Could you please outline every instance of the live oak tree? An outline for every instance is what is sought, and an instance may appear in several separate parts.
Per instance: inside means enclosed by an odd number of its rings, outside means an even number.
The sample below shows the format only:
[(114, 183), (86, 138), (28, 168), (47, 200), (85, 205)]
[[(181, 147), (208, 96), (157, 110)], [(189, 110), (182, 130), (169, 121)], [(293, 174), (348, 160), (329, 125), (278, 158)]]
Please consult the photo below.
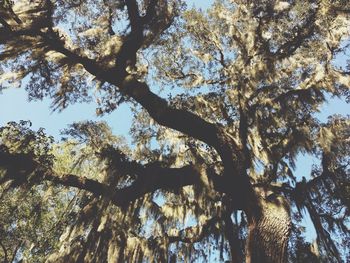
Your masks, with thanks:
[[(48, 262), (153, 262), (210, 261), (211, 256), (238, 262), (345, 262), (349, 245), (349, 165), (350, 135), (349, 118), (341, 115), (330, 116), (327, 122), (318, 121), (316, 114), (327, 99), (335, 96), (349, 101), (350, 69), (338, 61), (347, 57), (350, 31), (350, 2), (341, 0), (239, 1), (218, 0), (206, 11), (187, 8), (184, 2), (171, 0), (21, 1), (0, 1), (0, 31), (1, 87), (24, 86), (31, 100), (51, 98), (53, 110), (62, 110), (73, 103), (96, 101), (98, 115), (109, 114), (122, 103), (128, 103), (133, 111), (132, 147), (126, 145), (122, 138), (114, 135), (105, 123), (77, 122), (64, 130), (65, 141), (57, 144), (40, 130), (32, 131), (27, 122), (9, 123), (0, 130), (1, 204), (0, 254), (7, 262), (13, 259), (44, 260)], [(293, 174), (299, 154), (310, 155), (319, 160), (310, 173), (298, 178)], [(308, 213), (318, 236), (312, 245), (304, 240), (301, 219)]]

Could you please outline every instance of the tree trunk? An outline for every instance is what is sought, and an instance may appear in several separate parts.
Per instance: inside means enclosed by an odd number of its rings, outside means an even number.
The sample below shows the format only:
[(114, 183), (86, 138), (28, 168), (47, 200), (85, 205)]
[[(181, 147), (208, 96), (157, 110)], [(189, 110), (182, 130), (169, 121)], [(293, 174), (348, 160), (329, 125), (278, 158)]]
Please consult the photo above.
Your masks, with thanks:
[(291, 225), (289, 209), (289, 204), (283, 199), (280, 197), (273, 200), (266, 201), (263, 197), (260, 202), (260, 211), (252, 211), (248, 217), (249, 217), (248, 237), (246, 251), (246, 263), (287, 263), (287, 247), (291, 229)]

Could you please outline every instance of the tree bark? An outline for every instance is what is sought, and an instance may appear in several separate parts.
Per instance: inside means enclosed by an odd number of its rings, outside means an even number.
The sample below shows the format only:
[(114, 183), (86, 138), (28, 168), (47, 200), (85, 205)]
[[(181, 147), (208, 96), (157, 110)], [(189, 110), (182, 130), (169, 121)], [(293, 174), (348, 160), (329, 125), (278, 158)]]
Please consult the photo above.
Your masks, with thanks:
[(248, 236), (246, 250), (246, 263), (287, 263), (287, 250), (288, 242), (291, 230), (291, 223), (289, 209), (289, 204), (281, 196), (273, 200), (267, 200), (263, 198), (260, 201), (260, 211), (253, 211), (249, 217)]

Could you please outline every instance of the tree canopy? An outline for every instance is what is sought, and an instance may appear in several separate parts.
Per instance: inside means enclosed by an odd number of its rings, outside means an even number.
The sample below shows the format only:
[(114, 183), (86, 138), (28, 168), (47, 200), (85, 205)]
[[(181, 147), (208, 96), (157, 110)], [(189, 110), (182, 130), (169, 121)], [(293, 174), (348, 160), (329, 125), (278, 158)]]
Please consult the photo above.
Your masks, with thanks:
[[(349, 50), (350, 22), (350, 2), (339, 0), (277, 1), (215, 0), (207, 11), (186, 6), (185, 1), (165, 0), (101, 0), (95, 1), (19, 0), (0, 2), (0, 90), (19, 86), (27, 91), (29, 100), (51, 99), (53, 110), (61, 111), (75, 103), (97, 102), (96, 114), (102, 116), (110, 113), (124, 102), (132, 109), (131, 145), (121, 136), (115, 135), (106, 122), (81, 121), (62, 128), (62, 140), (56, 141), (42, 130), (32, 130), (30, 121), (11, 122), (0, 128), (0, 255), (5, 263), (25, 260), (29, 262), (222, 262), (270, 263), (297, 262), (349, 262), (349, 215), (350, 187), (349, 183), (350, 123), (349, 116), (333, 115), (325, 122), (317, 118), (317, 114), (329, 98), (336, 97), (349, 102), (350, 74)], [(301, 153), (318, 159), (311, 172), (300, 178), (294, 174)], [(306, 240), (302, 219), (309, 215), (316, 232), (316, 239), (312, 244)]]

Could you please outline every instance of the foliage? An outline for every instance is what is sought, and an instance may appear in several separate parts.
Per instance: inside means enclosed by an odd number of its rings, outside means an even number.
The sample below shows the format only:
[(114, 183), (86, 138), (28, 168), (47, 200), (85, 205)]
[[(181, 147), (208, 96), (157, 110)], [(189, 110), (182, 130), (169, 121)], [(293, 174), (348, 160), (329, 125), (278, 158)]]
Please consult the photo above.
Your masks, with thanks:
[[(72, 198), (68, 194), (67, 190), (56, 186), (49, 182), (43, 182), (39, 185), (34, 185), (38, 183), (37, 175), (41, 172), (35, 169), (29, 173), (26, 166), (29, 164), (24, 156), (29, 156), (42, 164), (42, 169), (48, 169), (52, 166), (55, 153), (51, 147), (52, 142), (52, 138), (46, 136), (42, 129), (35, 132), (30, 129), (31, 122), (21, 122), (20, 124), (14, 123), (10, 123), (1, 129), (0, 135), (2, 160), (5, 158), (4, 154), (9, 153), (22, 157), (19, 161), (15, 163), (16, 167), (11, 167), (12, 163), (9, 161), (6, 162), (7, 169), (1, 172), (1, 199), (0, 212), (1, 216), (0, 221), (1, 250), (0, 254), (4, 262), (13, 262), (18, 261), (22, 256), (32, 262), (42, 262), (48, 254), (53, 252), (57, 247), (59, 237), (72, 215), (67, 213)], [(19, 188), (11, 189), (11, 187), (20, 186)], [(61, 161), (59, 165), (64, 166)]]
[[(130, 148), (123, 138), (114, 135), (105, 122), (76, 122), (63, 131), (64, 140), (56, 143), (41, 130), (32, 131), (28, 122), (11, 123), (0, 129), (1, 205), (1, 254), (8, 260), (24, 257), (30, 261), (65, 262), (175, 262), (190, 261), (231, 260), (235, 262), (286, 262), (289, 242), (289, 261), (294, 262), (344, 262), (349, 251), (349, 169), (350, 135), (349, 116), (333, 115), (324, 123), (315, 115), (330, 96), (348, 100), (350, 83), (349, 65), (339, 65), (339, 56), (345, 58), (349, 49), (350, 5), (347, 1), (316, 0), (264, 1), (218, 0), (206, 11), (188, 8), (180, 1), (153, 0), (135, 1), (24, 1), (17, 1), (0, 12), (0, 88), (24, 86), (30, 99), (52, 98), (52, 109), (62, 110), (73, 103), (97, 100), (96, 114), (103, 115), (112, 111), (122, 103), (128, 103), (133, 110), (133, 123), (130, 133), (134, 144)], [(320, 159), (311, 172), (298, 179), (294, 174), (298, 156), (303, 154)], [(309, 214), (317, 234), (316, 240), (310, 244), (305, 239), (301, 219)], [(28, 201), (18, 206), (25, 197)], [(161, 97), (166, 92), (167, 100)]]

